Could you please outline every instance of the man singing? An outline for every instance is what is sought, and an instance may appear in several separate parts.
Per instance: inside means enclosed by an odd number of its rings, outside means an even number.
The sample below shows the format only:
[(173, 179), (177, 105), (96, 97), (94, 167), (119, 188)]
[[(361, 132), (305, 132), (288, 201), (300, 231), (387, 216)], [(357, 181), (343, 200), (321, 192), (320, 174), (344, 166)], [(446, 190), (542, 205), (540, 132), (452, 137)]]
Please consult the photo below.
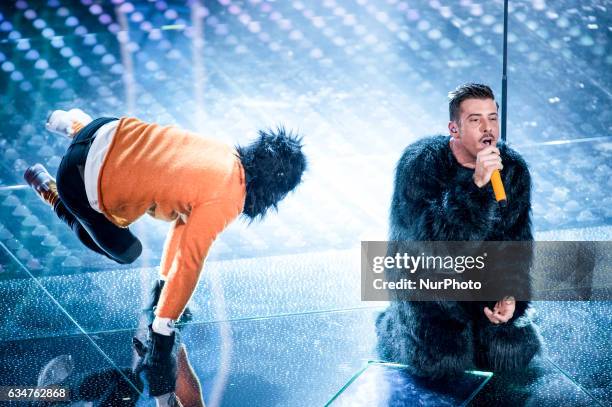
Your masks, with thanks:
[[(390, 241), (532, 241), (530, 210), (530, 175), (526, 164), (518, 153), (499, 141), (498, 109), (492, 90), (486, 85), (469, 83), (449, 94), (450, 136), (435, 136), (422, 139), (407, 147), (397, 165), (390, 217)], [(493, 303), (440, 301), (412, 302), (395, 300), (377, 319), (379, 350), (383, 358), (408, 365), (413, 374), (437, 378), (476, 368), (497, 371), (510, 371), (524, 368), (540, 349), (539, 334), (525, 315), (529, 302), (515, 300), (511, 294), (528, 280), (529, 258), (525, 262), (522, 275), (512, 276), (504, 287), (506, 294)], [(499, 169), (509, 198), (505, 208), (497, 204), (490, 185), (491, 175)]]

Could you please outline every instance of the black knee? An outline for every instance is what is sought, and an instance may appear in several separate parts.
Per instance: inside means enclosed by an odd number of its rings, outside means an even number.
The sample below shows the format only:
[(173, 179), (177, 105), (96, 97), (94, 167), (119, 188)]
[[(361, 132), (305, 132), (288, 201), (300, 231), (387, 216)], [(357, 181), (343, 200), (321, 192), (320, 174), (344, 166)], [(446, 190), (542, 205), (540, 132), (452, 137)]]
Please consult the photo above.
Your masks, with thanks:
[(137, 239), (135, 239), (128, 249), (122, 253), (118, 255), (109, 256), (110, 258), (120, 264), (131, 264), (138, 259), (142, 252), (142, 246), (141, 242)]
[(496, 372), (507, 372), (524, 370), (536, 354), (541, 351), (541, 339), (535, 327), (532, 323), (518, 320), (517, 323), (511, 323), (500, 325), (487, 324), (478, 328), (475, 333), (476, 345), (476, 363), (479, 368)]
[(426, 315), (418, 315), (414, 311), (403, 314), (409, 308), (392, 307), (378, 317), (376, 325), (378, 340), (377, 348), (380, 356), (387, 360), (407, 365), (408, 369), (412, 374), (423, 377), (434, 378), (453, 376), (474, 368), (473, 361), (474, 356), (472, 331), (471, 324), (462, 323), (451, 319), (430, 318)]

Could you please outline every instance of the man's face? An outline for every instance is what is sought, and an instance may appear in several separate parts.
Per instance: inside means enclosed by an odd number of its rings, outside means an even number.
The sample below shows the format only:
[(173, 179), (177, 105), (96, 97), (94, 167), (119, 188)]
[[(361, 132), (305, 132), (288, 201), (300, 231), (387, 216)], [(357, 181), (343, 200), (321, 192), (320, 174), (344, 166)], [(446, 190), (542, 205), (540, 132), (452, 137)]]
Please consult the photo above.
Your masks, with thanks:
[(459, 122), (452, 121), (448, 127), (454, 126), (458, 132), (450, 132), (453, 137), (459, 138), (466, 151), (474, 157), (482, 150), (488, 146), (492, 145), (496, 145), (499, 137), (499, 131), (497, 107), (494, 99), (466, 99), (460, 105), (460, 118)]

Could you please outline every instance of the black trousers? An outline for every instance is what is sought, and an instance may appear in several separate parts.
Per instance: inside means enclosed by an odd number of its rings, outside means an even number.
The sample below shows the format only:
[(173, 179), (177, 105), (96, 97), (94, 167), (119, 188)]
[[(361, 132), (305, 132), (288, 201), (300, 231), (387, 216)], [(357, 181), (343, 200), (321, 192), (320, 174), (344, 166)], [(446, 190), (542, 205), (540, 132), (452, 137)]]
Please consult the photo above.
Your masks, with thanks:
[(79, 239), (86, 247), (111, 259), (121, 264), (131, 263), (139, 257), (142, 251), (141, 242), (126, 228), (122, 228), (115, 225), (102, 214), (93, 209), (89, 204), (85, 189), (84, 178), (84, 169), (88, 153), (97, 131), (100, 127), (117, 118), (99, 118), (94, 120), (77, 133), (62, 160), (57, 173), (57, 186), (60, 198), (54, 209), (60, 219), (66, 223), (75, 233)]

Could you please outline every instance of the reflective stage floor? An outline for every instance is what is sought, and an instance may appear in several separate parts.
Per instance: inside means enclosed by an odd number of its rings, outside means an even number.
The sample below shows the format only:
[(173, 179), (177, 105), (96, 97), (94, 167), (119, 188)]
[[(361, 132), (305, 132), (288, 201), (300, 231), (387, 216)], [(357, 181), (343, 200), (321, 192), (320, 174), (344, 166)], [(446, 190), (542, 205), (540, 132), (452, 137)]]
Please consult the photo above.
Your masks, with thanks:
[[(155, 404), (128, 373), (135, 360), (130, 338), (142, 333), (143, 318), (140, 311), (156, 273), (168, 224), (142, 218), (132, 228), (145, 247), (139, 261), (122, 267), (87, 251), (22, 181), (23, 170), (39, 161), (55, 174), (69, 141), (46, 132), (43, 124), (50, 110), (80, 107), (94, 116), (132, 114), (144, 120), (176, 125), (235, 144), (251, 139), (257, 129), (281, 123), (303, 134), (310, 165), (303, 184), (281, 204), (277, 213), (258, 223), (235, 222), (215, 243), (190, 307), (194, 318), (181, 328), (181, 336), (208, 406), (411, 406), (415, 405), (536, 406), (612, 405), (611, 302), (535, 302), (535, 316), (545, 343), (545, 352), (523, 374), (506, 376), (473, 371), (451, 383), (426, 383), (409, 376), (398, 366), (378, 362), (373, 321), (386, 304), (360, 301), (359, 240), (385, 240), (394, 166), (405, 146), (425, 135), (447, 133), (447, 92), (465, 81), (488, 82), (500, 97), (502, 2), (366, 0), (284, 1), (247, 0), (179, 1), (10, 0), (0, 3), (0, 310), (0, 385), (48, 383), (65, 376), (73, 380), (103, 371), (102, 388), (143, 405)], [(612, 92), (609, 1), (510, 1), (508, 143), (527, 159), (533, 178), (533, 219), (537, 240), (612, 240)]]
[[(433, 384), (419, 381), (393, 369), (392, 374), (369, 367), (359, 374), (369, 361), (376, 360), (374, 322), (383, 305), (360, 302), (359, 263), (358, 250), (345, 250), (265, 258), (211, 262), (190, 306), (194, 317), (180, 329), (189, 360), (200, 381), (205, 401), (222, 396), (222, 405), (308, 406), (331, 405), (460, 405), (455, 401), (471, 401), (471, 405), (594, 405), (607, 403), (611, 398), (609, 344), (612, 340), (609, 328), (612, 321), (609, 302), (540, 302), (535, 304), (537, 321), (546, 344), (546, 353), (533, 362), (529, 370), (519, 375), (510, 376), (481, 374), (467, 384), (455, 383)], [(131, 337), (143, 333), (134, 328), (142, 325), (141, 316), (134, 306), (145, 293), (155, 275), (154, 268), (110, 270), (63, 276), (3, 280), (0, 284), (0, 307), (2, 311), (0, 358), (3, 368), (0, 386), (18, 383), (35, 384), (42, 370), (52, 359), (62, 356), (75, 378), (107, 369), (130, 368), (136, 359), (131, 347)], [(18, 270), (24, 266), (11, 254), (5, 256), (6, 264)], [(152, 403), (143, 395), (139, 404)], [(398, 380), (407, 391), (398, 392)], [(444, 396), (454, 403), (443, 404)]]

